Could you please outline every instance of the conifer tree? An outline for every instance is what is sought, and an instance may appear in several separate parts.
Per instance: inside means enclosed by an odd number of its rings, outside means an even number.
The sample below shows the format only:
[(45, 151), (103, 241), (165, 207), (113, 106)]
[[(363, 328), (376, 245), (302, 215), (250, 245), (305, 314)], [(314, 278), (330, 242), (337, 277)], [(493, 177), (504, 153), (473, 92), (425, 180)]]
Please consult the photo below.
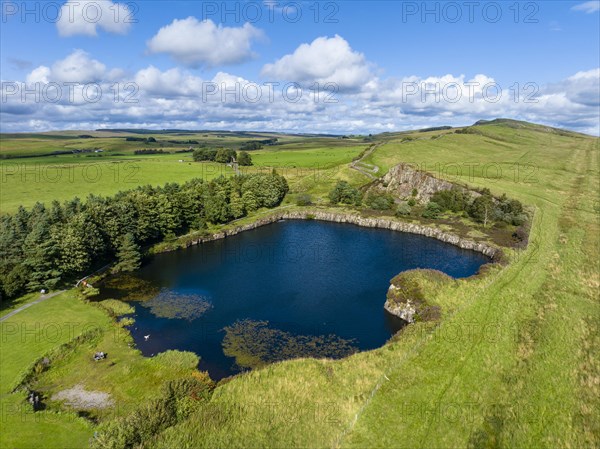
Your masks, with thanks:
[(127, 233), (122, 237), (117, 254), (118, 261), (113, 270), (115, 272), (129, 272), (137, 270), (141, 264), (141, 258), (140, 249), (131, 233)]

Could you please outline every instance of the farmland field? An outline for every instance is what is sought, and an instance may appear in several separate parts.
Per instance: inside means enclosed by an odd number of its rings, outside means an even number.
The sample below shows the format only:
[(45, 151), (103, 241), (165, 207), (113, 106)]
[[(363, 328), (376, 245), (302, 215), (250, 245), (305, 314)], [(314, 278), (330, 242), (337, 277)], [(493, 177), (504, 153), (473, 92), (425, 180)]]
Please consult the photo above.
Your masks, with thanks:
[[(14, 212), (20, 205), (31, 207), (36, 201), (49, 203), (54, 200), (62, 201), (78, 197), (85, 199), (89, 194), (110, 195), (142, 185), (163, 185), (168, 182), (183, 182), (196, 178), (208, 180), (221, 176), (231, 176), (234, 170), (226, 165), (208, 162), (194, 163), (191, 153), (176, 153), (189, 148), (191, 144), (183, 144), (176, 147), (160, 144), (170, 139), (199, 141), (208, 146), (236, 147), (247, 141), (247, 137), (225, 136), (215, 133), (168, 137), (156, 134), (157, 143), (126, 142), (124, 137), (83, 139), (76, 138), (84, 132), (78, 132), (71, 135), (55, 134), (44, 134), (42, 139), (38, 136), (0, 135), (0, 160), (1, 193), (0, 202), (3, 212)], [(251, 152), (255, 166), (240, 168), (247, 173), (278, 169), (292, 180), (309, 182), (320, 173), (330, 172), (322, 176), (337, 176), (338, 167), (348, 163), (369, 145), (358, 140), (342, 140), (338, 138), (317, 138), (277, 135), (283, 144)], [(70, 151), (83, 148), (102, 149), (101, 153), (89, 153), (50, 155), (53, 151)], [(133, 151), (148, 148), (162, 149), (168, 154), (135, 155)], [(272, 135), (258, 135), (269, 139)], [(128, 137), (140, 137), (129, 133)]]

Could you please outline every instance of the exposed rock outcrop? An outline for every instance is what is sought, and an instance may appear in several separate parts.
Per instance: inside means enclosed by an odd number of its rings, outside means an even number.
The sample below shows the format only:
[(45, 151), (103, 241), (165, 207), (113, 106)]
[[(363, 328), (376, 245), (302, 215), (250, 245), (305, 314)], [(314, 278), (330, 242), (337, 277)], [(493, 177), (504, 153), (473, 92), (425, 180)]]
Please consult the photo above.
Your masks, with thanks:
[(384, 305), (385, 310), (394, 315), (409, 323), (416, 321), (434, 321), (439, 319), (441, 315), (441, 307), (436, 304), (434, 300), (441, 288), (445, 285), (454, 281), (451, 277), (440, 271), (429, 269), (415, 269), (402, 272), (392, 279), (386, 297), (386, 301)]
[(417, 170), (408, 164), (402, 163), (391, 168), (387, 174), (378, 182), (370, 188), (375, 189), (391, 194), (396, 197), (402, 199), (408, 198), (412, 196), (413, 188), (417, 191), (416, 199), (422, 202), (427, 202), (434, 193), (443, 190), (449, 190), (457, 187), (454, 183), (439, 179), (423, 171)]
[[(411, 300), (409, 299), (405, 302), (398, 304), (390, 300), (388, 294), (388, 298), (384, 305), (384, 309), (391, 314), (396, 316), (409, 323), (413, 323), (415, 320), (415, 315), (417, 311), (415, 306)], [(393, 290), (397, 289), (396, 285), (390, 284), (389, 290)]]

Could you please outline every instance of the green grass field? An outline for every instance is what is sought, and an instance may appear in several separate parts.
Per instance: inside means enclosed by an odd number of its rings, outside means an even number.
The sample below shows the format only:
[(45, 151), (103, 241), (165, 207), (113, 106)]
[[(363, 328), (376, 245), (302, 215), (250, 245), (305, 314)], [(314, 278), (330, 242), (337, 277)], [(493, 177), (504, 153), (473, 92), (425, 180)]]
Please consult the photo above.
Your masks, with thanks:
[[(509, 252), (510, 264), (493, 268), (484, 275), (448, 284), (438, 292), (434, 302), (442, 307), (442, 320), (411, 324), (381, 348), (336, 361), (301, 359), (274, 364), (236, 377), (218, 386), (209, 402), (185, 420), (148, 441), (145, 447), (323, 447), (558, 448), (591, 448), (600, 446), (600, 324), (600, 266), (599, 139), (570, 133), (558, 133), (535, 125), (519, 126), (503, 123), (474, 127), (475, 133), (434, 132), (381, 135), (382, 144), (365, 162), (379, 166), (381, 175), (398, 162), (412, 162), (440, 177), (510, 195), (536, 210), (528, 249)], [(80, 370), (94, 344), (88, 342), (41, 376), (38, 385), (52, 392), (80, 383), (112, 393), (117, 399), (139, 403), (149, 400), (158, 383), (178, 373), (149, 367), (148, 361), (126, 346), (126, 337), (98, 343), (111, 349), (119, 359), (115, 370)], [(48, 322), (95, 322), (108, 331), (116, 326), (102, 310), (77, 300), (72, 292), (34, 306), (2, 323), (2, 410), (25, 406), (23, 394), (8, 394), (12, 385), (32, 362), (65, 341), (36, 341), (14, 335), (14, 325), (41, 326)], [(302, 146), (292, 137), (290, 144), (256, 153), (257, 166), (309, 166), (314, 161), (326, 161), (323, 171), (291, 177), (292, 196), (302, 191), (323, 199), (336, 179), (345, 179), (358, 186), (370, 180), (347, 165), (367, 144)], [(25, 419), (19, 414), (7, 413), (1, 447), (85, 447), (95, 425), (64, 411), (55, 419), (36, 423), (30, 411)], [(176, 159), (171, 155), (147, 160), (161, 176), (155, 183), (171, 181), (190, 166), (173, 161), (174, 171), (164, 177), (161, 162)], [(19, 199), (32, 201), (23, 192)]]
[[(76, 137), (86, 132), (70, 132), (65, 134), (16, 135), (5, 134), (0, 137), (0, 155), (17, 156), (36, 154), (43, 156), (11, 159), (0, 159), (0, 208), (2, 212), (13, 213), (21, 204), (29, 208), (37, 201), (48, 203), (55, 199), (62, 201), (77, 197), (84, 199), (88, 194), (109, 195), (141, 185), (163, 185), (168, 182), (184, 182), (194, 178), (209, 180), (222, 175), (231, 177), (233, 169), (223, 164), (206, 162), (194, 163), (191, 153), (174, 153), (182, 149), (186, 149), (191, 145), (167, 146), (125, 141), (120, 133), (108, 133), (119, 137), (99, 137), (92, 139), (80, 139)], [(254, 167), (240, 167), (245, 172), (276, 169), (288, 178), (293, 187), (298, 183), (298, 190), (306, 190), (305, 184), (312, 186), (315, 179), (320, 185), (325, 180), (337, 179), (342, 168), (361, 152), (368, 144), (352, 139), (305, 137), (277, 135), (281, 144), (252, 152)], [(207, 134), (163, 135), (140, 135), (124, 134), (125, 136), (146, 137), (154, 136), (160, 142), (171, 140), (194, 140), (210, 146), (221, 146), (237, 148), (251, 138), (211, 133)], [(53, 151), (73, 150), (82, 148), (104, 148), (102, 153), (50, 155)], [(156, 155), (134, 155), (135, 149), (159, 148), (172, 153)], [(269, 134), (258, 134), (261, 139), (274, 137)], [(90, 132), (91, 135), (104, 136), (105, 132)]]
[(165, 155), (161, 156), (142, 156), (135, 158), (82, 158), (77, 161), (75, 157), (35, 158), (1, 162), (0, 172), (2, 187), (0, 198), (3, 212), (14, 212), (20, 204), (30, 208), (37, 200), (48, 204), (54, 199), (62, 201), (78, 197), (84, 200), (89, 194), (112, 195), (119, 191), (132, 189), (140, 185), (162, 185), (168, 182), (183, 182), (195, 178), (211, 179), (222, 174), (227, 176), (232, 173), (231, 169), (220, 164), (208, 163), (193, 163), (190, 156), (184, 157), (180, 155)]

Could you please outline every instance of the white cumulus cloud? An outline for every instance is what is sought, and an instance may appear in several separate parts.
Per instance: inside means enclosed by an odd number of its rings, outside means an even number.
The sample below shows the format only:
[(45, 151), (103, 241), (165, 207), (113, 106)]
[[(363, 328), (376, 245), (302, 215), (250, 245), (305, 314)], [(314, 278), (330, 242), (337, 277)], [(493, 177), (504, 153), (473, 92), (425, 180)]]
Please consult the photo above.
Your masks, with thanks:
[(372, 75), (364, 55), (353, 50), (347, 41), (338, 35), (331, 38), (325, 37), (319, 37), (309, 44), (305, 43), (301, 45), (291, 54), (285, 56), (271, 64), (266, 64), (262, 70), (262, 75), (266, 77), (301, 83), (317, 82), (322, 83), (334, 83), (342, 90), (358, 90), (371, 79)]
[(152, 65), (138, 71), (135, 76), (135, 82), (142, 92), (146, 92), (152, 95), (168, 97), (188, 95), (194, 95), (201, 90), (202, 79), (183, 72), (178, 68), (173, 68), (163, 72)]
[(252, 43), (256, 40), (264, 38), (263, 31), (247, 23), (240, 27), (225, 27), (221, 25), (217, 25), (211, 20), (200, 21), (194, 17), (189, 17), (181, 20), (176, 19), (170, 24), (160, 29), (157, 34), (150, 39), (147, 44), (149, 51), (153, 53), (166, 53), (178, 61), (192, 67), (212, 67), (243, 62), (256, 56), (252, 50)]
[(600, 0), (592, 0), (582, 3), (578, 4), (572, 7), (571, 9), (575, 11), (579, 11), (584, 12), (588, 14), (591, 14), (600, 11)]
[[(106, 71), (106, 66), (100, 62), (91, 58), (89, 54), (82, 50), (77, 49), (63, 59), (56, 61), (50, 68), (45, 66), (39, 66), (27, 75), (27, 82), (64, 82), (87, 83), (96, 82), (108, 77)], [(114, 71), (108, 75), (115, 75), (118, 73)]]
[(130, 29), (132, 23), (136, 21), (134, 13), (126, 3), (114, 3), (110, 0), (78, 0), (74, 1), (68, 0), (61, 8), (60, 17), (56, 24), (59, 34), (64, 37), (78, 35), (96, 36), (99, 28), (109, 33), (124, 34)]
[(48, 83), (51, 72), (49, 67), (43, 66), (39, 66), (33, 70), (27, 75), (26, 80), (27, 83)]
[(579, 72), (555, 86), (551, 87), (550, 91), (564, 92), (566, 97), (573, 102), (588, 106), (594, 106), (600, 109), (600, 68)]
[(65, 58), (54, 63), (51, 69), (52, 78), (58, 81), (67, 82), (71, 82), (88, 83), (102, 80), (106, 71), (106, 66), (102, 63), (90, 57), (89, 54), (82, 50), (76, 50)]

